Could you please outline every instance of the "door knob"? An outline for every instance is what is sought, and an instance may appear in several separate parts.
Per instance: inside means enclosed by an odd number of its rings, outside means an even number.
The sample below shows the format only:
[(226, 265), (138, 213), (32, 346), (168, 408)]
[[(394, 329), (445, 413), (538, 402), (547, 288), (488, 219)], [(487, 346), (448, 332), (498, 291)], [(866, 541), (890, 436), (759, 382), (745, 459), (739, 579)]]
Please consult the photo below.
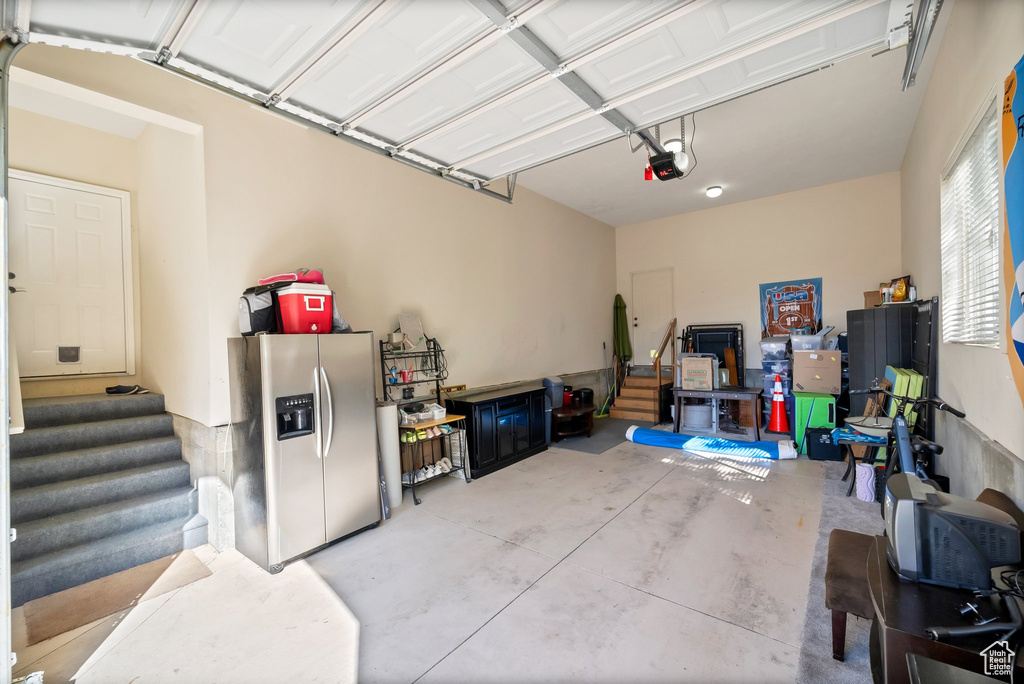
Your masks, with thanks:
[(9, 286), (9, 292), (12, 294), (20, 292), (27, 292), (27, 290), (23, 288), (16, 288), (12, 286)]
[(10, 271), (8, 275), (9, 279), (14, 279), (16, 278), (16, 274)]

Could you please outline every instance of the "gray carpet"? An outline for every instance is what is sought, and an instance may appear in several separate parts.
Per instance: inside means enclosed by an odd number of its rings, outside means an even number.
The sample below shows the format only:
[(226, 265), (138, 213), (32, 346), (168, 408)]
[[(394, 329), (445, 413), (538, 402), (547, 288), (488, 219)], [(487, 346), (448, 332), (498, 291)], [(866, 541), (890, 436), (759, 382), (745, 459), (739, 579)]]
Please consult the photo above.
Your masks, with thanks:
[(797, 681), (806, 684), (825, 682), (860, 684), (871, 681), (868, 646), (871, 621), (848, 615), (845, 662), (835, 661), (831, 656), (831, 613), (826, 609), (824, 601), (824, 579), (829, 537), (832, 529), (839, 528), (873, 535), (882, 534), (883, 526), (879, 504), (859, 501), (856, 496), (846, 497), (847, 483), (839, 481), (847, 465), (842, 462), (826, 463), (827, 478), (824, 484), (824, 492), (818, 539), (816, 543), (803, 632)]
[(626, 441), (625, 432), (632, 425), (636, 425), (649, 428), (654, 427), (655, 423), (640, 422), (631, 420), (606, 417), (606, 418), (594, 418), (594, 425), (591, 436), (579, 435), (561, 439), (557, 443), (553, 443), (549, 446), (593, 454), (600, 454)]
[(19, 542), (12, 546), (11, 589), (14, 606), (177, 553), (206, 542), (206, 519), (197, 515), (198, 495), (190, 483), (189, 464), (182, 460), (180, 439), (174, 435), (171, 415), (164, 412), (163, 396), (154, 394), (111, 397), (103, 394), (30, 400), (25, 401), (26, 431), (11, 438), (11, 472), (10, 513), (19, 530)]

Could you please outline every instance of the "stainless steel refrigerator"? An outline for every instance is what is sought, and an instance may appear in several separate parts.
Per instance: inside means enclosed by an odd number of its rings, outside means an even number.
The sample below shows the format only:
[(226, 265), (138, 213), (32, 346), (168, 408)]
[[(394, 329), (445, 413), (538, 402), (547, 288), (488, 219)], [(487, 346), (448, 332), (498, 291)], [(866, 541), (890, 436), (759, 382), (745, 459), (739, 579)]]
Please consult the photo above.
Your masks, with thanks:
[(236, 549), (272, 573), (280, 570), (284, 563), (346, 536), (380, 523), (380, 480), (377, 454), (373, 365), (373, 337), (371, 333), (346, 334), (258, 335), (254, 337), (229, 339), (233, 453), (232, 487), (234, 499)]

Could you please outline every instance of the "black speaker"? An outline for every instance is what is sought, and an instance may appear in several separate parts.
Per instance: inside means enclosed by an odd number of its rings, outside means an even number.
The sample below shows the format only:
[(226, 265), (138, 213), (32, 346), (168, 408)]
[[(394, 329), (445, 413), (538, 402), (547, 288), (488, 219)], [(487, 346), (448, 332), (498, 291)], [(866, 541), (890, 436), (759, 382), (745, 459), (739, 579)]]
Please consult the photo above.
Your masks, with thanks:
[(673, 152), (666, 152), (651, 157), (650, 162), (654, 175), (660, 180), (664, 181), (673, 179), (681, 175), (681, 173), (675, 164)]

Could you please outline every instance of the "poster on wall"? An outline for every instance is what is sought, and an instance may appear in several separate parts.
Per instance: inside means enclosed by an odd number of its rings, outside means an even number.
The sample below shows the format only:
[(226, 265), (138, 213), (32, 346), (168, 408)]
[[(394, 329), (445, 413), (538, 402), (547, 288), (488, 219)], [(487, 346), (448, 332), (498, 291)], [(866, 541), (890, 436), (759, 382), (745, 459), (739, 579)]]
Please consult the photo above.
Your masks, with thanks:
[(784, 336), (796, 331), (812, 334), (820, 331), (822, 327), (822, 307), (821, 302), (822, 282), (821, 278), (806, 279), (763, 284), (759, 285), (761, 312), (761, 337)]
[(1019, 76), (1024, 72), (1024, 56), (1005, 80), (1002, 114), (1002, 147), (1004, 167), (1005, 221), (1004, 248), (1004, 280), (1010, 293), (1008, 298), (1007, 353), (1019, 394), (1024, 403), (1024, 157), (1024, 95), (1018, 85)]

